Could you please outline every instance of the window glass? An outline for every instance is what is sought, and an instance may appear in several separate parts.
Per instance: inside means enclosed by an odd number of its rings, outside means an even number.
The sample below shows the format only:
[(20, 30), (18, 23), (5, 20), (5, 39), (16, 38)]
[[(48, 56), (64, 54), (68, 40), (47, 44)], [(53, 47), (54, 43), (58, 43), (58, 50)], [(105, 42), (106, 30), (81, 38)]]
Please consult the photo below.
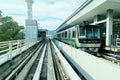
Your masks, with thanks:
[(65, 32), (65, 37), (67, 37), (67, 32)]
[(85, 27), (80, 27), (80, 36), (85, 36)]
[(94, 38), (96, 39), (100, 39), (100, 29), (98, 28), (94, 28)]
[(79, 38), (86, 38), (86, 28), (84, 27), (79, 27), (79, 32), (78, 30), (79, 34)]
[(75, 37), (75, 30), (73, 30), (72, 37)]
[(86, 34), (88, 39), (92, 39), (93, 37), (93, 28), (91, 27), (87, 27), (86, 32), (87, 30)]

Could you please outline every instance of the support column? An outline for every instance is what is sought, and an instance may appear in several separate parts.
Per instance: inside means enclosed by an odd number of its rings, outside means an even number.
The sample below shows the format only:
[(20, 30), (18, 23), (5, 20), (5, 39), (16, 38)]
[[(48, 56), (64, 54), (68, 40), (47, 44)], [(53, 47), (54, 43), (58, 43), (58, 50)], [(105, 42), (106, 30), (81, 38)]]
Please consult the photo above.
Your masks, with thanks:
[(94, 21), (93, 23), (95, 26), (98, 21), (98, 19), (99, 15), (95, 15), (97, 16), (94, 16), (93, 22)]
[(111, 39), (112, 33), (113, 21), (113, 10), (109, 9), (108, 11), (107, 9), (107, 16), (106, 29), (106, 46), (110, 46), (111, 44)]
[(95, 16), (94, 17), (94, 23), (98, 21), (98, 15), (97, 15)]
[(87, 25), (87, 22), (85, 21), (83, 21), (81, 25), (83, 26)]

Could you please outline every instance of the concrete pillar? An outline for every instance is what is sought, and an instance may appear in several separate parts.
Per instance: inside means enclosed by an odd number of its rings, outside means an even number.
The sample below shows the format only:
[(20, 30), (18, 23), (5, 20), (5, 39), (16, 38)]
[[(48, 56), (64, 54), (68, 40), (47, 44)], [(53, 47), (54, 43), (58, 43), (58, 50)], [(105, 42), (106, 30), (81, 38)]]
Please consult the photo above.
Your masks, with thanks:
[(98, 21), (99, 15), (95, 15), (93, 21), (93, 23), (95, 26)]
[(106, 29), (106, 46), (110, 46), (111, 44), (111, 39), (112, 33), (113, 21), (113, 10), (109, 9), (108, 11), (107, 9), (107, 16)]
[(95, 24), (98, 20), (98, 15), (94, 16), (94, 22)]
[(81, 25), (83, 26), (87, 25), (87, 21), (83, 21)]

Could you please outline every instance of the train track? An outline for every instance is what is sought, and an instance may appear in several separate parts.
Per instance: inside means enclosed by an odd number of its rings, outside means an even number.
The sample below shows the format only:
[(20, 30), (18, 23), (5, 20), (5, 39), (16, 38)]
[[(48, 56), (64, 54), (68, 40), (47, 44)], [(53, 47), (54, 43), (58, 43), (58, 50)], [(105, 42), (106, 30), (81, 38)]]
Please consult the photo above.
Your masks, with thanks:
[[(23, 67), (19, 65), (22, 65), (23, 64), (24, 66), (23, 62), (26, 60), (27, 62), (26, 58), (30, 56), (29, 55), (33, 52), (35, 52), (36, 48), (36, 45), (38, 48), (38, 44), (35, 44), (35, 45), (25, 51), (12, 59), (9, 61), (0, 66), (0, 80), (6, 79), (12, 72), (12, 74), (15, 73), (16, 75), (15, 70), (18, 69), (17, 71), (21, 68)], [(19, 69), (18, 66), (20, 66)], [(12, 76), (11, 75), (11, 77), (12, 77)]]
[[(0, 76), (0, 80), (14, 80), (19, 73), (26, 64), (34, 54), (37, 50), (38, 49), (40, 44), (39, 43), (35, 45), (34, 46), (27, 50), (23, 53), (19, 55), (10, 61), (9, 61), (6, 63), (0, 66), (1, 71), (2, 69), (4, 70), (1, 72)], [(6, 65), (9, 67), (5, 67)], [(3, 69), (4, 67), (6, 68), (4, 69)]]
[(120, 59), (119, 59), (114, 56), (110, 56), (102, 54), (102, 57), (107, 60), (117, 64), (120, 64)]
[[(0, 80), (40, 80), (38, 79), (43, 80), (69, 80), (69, 78), (66, 74), (65, 71), (62, 66), (59, 59), (56, 54), (52, 45), (51, 41), (49, 40), (45, 40), (45, 42), (42, 42), (38, 44), (35, 45), (38, 47), (32, 48), (27, 50), (24, 55), (20, 55), (17, 57), (19, 57), (18, 59), (14, 59), (12, 64), (10, 63), (8, 63), (12, 65), (11, 68), (9, 64), (9, 68), (7, 70), (3, 70), (0, 75)], [(18, 63), (15, 63), (16, 62)]]
[[(97, 57), (101, 57), (106, 60), (110, 61), (117, 64), (120, 64), (120, 51), (119, 51), (117, 56), (114, 51), (114, 53), (110, 52), (112, 53), (109, 53), (101, 54), (97, 52), (95, 53), (91, 51), (88, 51), (89, 54), (93, 55)], [(90, 53), (90, 52), (91, 52), (92, 53)]]

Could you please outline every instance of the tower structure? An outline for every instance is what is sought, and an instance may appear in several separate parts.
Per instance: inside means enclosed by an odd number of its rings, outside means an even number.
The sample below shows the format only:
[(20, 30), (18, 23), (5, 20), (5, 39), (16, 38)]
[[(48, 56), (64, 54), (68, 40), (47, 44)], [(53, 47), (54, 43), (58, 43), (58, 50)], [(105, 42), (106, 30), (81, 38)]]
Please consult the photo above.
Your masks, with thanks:
[(28, 19), (31, 20), (32, 18), (32, 4), (35, 2), (32, 0), (25, 0), (27, 4), (27, 9)]
[(37, 40), (38, 36), (38, 28), (37, 21), (32, 19), (32, 6), (34, 2), (33, 0), (25, 0), (27, 4), (27, 18), (25, 22), (26, 27), (25, 28), (25, 39), (29, 40), (34, 39), (32, 40)]

